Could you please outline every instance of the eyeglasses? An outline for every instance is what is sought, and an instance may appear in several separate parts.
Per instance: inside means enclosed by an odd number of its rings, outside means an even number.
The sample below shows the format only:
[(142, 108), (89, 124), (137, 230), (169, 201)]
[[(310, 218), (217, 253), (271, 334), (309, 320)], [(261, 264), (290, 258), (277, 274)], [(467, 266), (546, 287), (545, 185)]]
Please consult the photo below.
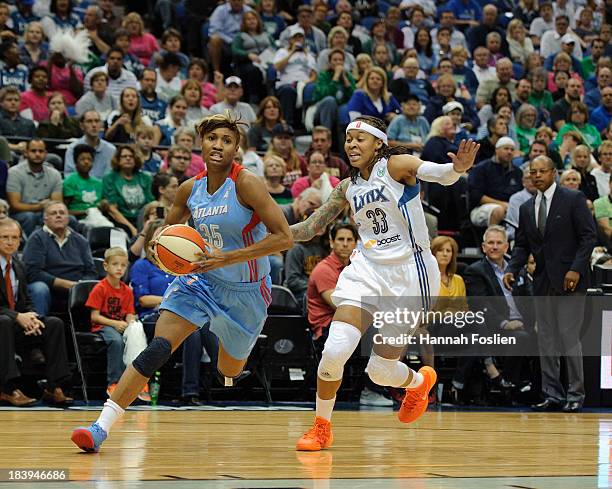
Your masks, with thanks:
[(547, 173), (553, 171), (553, 169), (543, 169), (537, 170), (529, 170), (529, 175), (531, 176), (542, 175)]
[(190, 157), (178, 156), (172, 156), (173, 159), (185, 161), (190, 161), (191, 159)]

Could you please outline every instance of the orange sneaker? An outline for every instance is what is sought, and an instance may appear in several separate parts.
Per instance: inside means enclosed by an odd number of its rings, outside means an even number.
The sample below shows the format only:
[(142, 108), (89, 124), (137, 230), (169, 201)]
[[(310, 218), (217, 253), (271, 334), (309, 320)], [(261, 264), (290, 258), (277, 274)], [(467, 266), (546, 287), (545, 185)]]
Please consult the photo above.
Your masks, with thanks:
[(314, 423), (313, 427), (299, 439), (296, 446), (296, 450), (307, 451), (318, 451), (331, 446), (333, 442), (333, 435), (331, 429), (331, 423), (325, 419), (317, 416)]
[(149, 387), (146, 383), (142, 390), (138, 395), (138, 399), (144, 402), (151, 402), (151, 397), (149, 391)]
[(428, 406), (428, 398), (429, 392), (436, 382), (437, 375), (434, 369), (426, 365), (419, 370), (424, 379), (421, 385), (413, 389), (406, 389), (406, 393), (398, 414), (400, 422), (409, 423), (416, 421), (426, 410)]
[(118, 384), (117, 383), (113, 383), (108, 386), (107, 389), (106, 394), (107, 392), (108, 397), (111, 397)]

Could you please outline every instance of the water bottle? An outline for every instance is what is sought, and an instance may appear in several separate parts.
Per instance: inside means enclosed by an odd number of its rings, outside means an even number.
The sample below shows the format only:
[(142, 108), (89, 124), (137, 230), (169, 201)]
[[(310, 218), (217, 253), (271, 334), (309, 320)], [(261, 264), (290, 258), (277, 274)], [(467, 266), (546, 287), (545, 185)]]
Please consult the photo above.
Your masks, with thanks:
[(156, 372), (155, 372), (153, 380), (150, 385), (151, 405), (156, 407), (158, 400), (160, 388), (160, 372), (158, 371)]

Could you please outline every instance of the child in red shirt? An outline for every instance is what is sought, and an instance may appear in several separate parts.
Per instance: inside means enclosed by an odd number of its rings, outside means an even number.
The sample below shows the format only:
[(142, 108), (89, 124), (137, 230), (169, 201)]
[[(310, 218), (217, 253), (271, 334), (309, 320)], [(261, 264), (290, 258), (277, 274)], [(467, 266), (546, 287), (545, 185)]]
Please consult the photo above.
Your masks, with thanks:
[[(129, 324), (138, 319), (135, 310), (133, 293), (130, 287), (121, 281), (127, 269), (128, 261), (128, 254), (123, 248), (113, 247), (106, 250), (104, 258), (104, 268), (107, 273), (106, 277), (93, 288), (85, 306), (91, 309), (92, 332), (97, 332), (102, 336), (107, 346), (107, 392), (110, 396), (115, 388), (125, 368), (123, 361), (124, 339), (123, 334)], [(141, 393), (146, 400), (148, 393), (148, 386), (144, 386), (146, 390)]]

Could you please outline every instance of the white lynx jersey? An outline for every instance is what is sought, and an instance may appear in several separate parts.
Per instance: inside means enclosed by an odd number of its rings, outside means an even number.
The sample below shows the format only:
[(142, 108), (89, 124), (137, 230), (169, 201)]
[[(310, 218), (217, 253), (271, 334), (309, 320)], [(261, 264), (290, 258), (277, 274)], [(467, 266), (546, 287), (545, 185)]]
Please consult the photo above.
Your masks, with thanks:
[(361, 250), (365, 257), (372, 261), (386, 264), (403, 262), (411, 258), (413, 254), (430, 248), (428, 232), (419, 194), (420, 186), (418, 182), (413, 186), (397, 182), (389, 175), (386, 158), (381, 158), (374, 166), (368, 181), (358, 175), (356, 183), (349, 184), (346, 193), (346, 197), (352, 209), (361, 241)]

